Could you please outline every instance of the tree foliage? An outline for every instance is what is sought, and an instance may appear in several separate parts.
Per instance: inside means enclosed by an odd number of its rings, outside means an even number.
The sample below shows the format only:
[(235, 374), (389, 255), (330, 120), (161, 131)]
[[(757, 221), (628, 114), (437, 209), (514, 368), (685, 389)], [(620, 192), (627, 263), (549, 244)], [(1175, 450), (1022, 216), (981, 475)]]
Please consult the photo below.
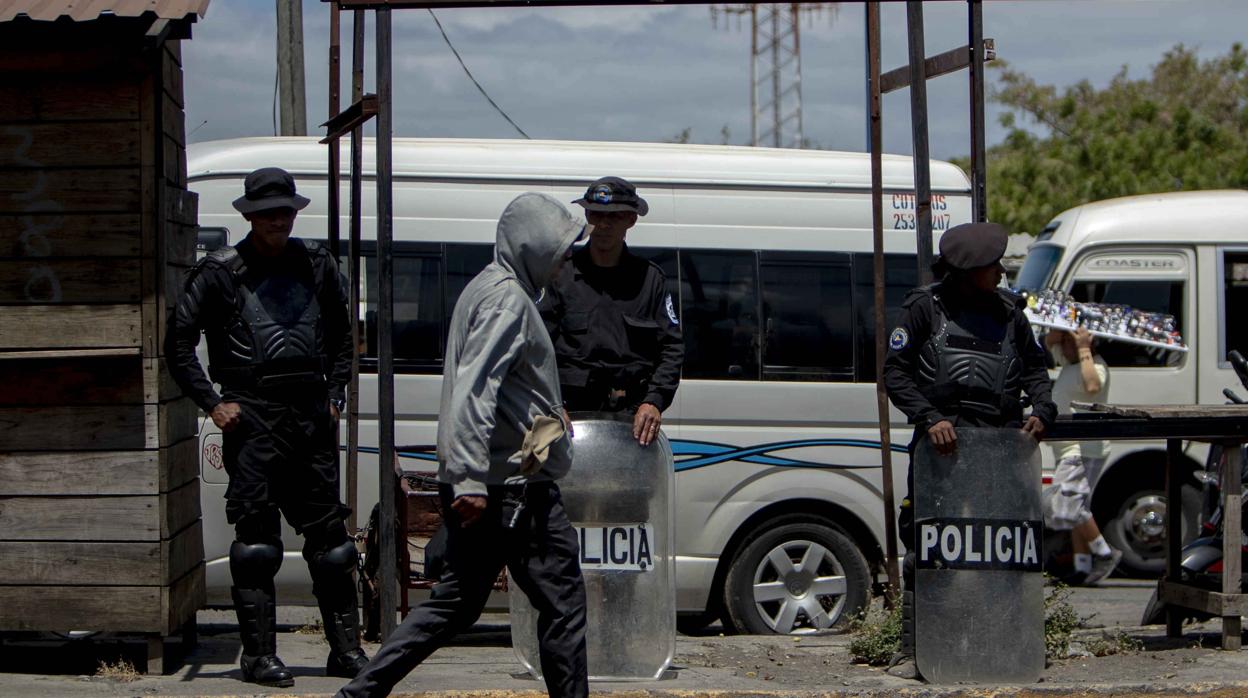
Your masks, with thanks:
[(1053, 216), (1072, 206), (1108, 198), (1165, 191), (1248, 187), (1248, 53), (1236, 42), (1228, 54), (1203, 61), (1181, 43), (1165, 53), (1146, 79), (1131, 80), (1124, 66), (1105, 89), (1096, 89), (1086, 80), (1061, 90), (1051, 85), (1041, 85), (1008, 65), (998, 66), (997, 81), (989, 98), (1009, 109), (1000, 120), (1009, 131), (1004, 141), (988, 150), (989, 217), (1016, 232), (1038, 233)]

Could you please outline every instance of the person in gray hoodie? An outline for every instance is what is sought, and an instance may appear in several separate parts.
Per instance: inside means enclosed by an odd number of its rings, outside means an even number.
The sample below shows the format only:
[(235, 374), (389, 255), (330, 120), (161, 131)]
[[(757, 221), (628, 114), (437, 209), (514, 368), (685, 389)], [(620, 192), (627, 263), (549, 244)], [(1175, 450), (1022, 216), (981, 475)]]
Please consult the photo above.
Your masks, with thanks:
[(554, 348), (535, 303), (556, 276), (586, 227), (558, 201), (544, 194), (526, 193), (513, 200), (499, 218), (494, 260), (466, 286), (454, 309), (447, 344), (438, 432), (439, 482), (447, 535), (442, 574), (428, 601), (416, 606), (357, 677), (337, 693), (340, 697), (383, 696), (432, 652), (477, 619), (503, 566), (537, 610), (541, 666), (550, 697), (580, 698), (588, 695), (585, 634), (586, 602), (577, 537), (564, 511), (556, 482), (571, 466), (571, 427), (563, 413)]

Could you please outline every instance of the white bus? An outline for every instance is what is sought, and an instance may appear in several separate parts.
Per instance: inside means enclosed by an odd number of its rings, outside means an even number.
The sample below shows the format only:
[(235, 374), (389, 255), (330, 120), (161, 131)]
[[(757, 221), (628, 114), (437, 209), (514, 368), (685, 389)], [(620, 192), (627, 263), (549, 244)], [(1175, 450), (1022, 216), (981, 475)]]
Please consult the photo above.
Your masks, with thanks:
[[(680, 387), (663, 423), (677, 459), (677, 605), (688, 625), (722, 615), (742, 631), (790, 633), (828, 627), (845, 619), (868, 599), (877, 574), (882, 574), (884, 525), (875, 391), (870, 170), (866, 154), (719, 146), (533, 141), (396, 139), (394, 145), (396, 431), (398, 444), (434, 443), (447, 319), (464, 284), (491, 259), (497, 218), (509, 200), (524, 191), (542, 191), (571, 204), (596, 177), (613, 174), (633, 180), (651, 208), (627, 237), (632, 252), (656, 261), (667, 273), (684, 333), (686, 355)], [(326, 149), (311, 138), (263, 138), (193, 144), (188, 153), (190, 188), (198, 194), (202, 229), (237, 243), (248, 227), (231, 206), (248, 171), (266, 165), (289, 169), (313, 204), (296, 221), (296, 236), (325, 239)], [(374, 192), (371, 175), (364, 183), (364, 301), (358, 318), (365, 330), (361, 375), (361, 467), (357, 511), (365, 518), (378, 496), (377, 453)], [(908, 157), (885, 156), (884, 171), (888, 301), (892, 311), (915, 282), (913, 167)], [(227, 479), (217, 456), (220, 437), (207, 421), (203, 434), (203, 504), (210, 599), (227, 601), (229, 528), (224, 521), (221, 499)], [(937, 232), (970, 219), (969, 180), (957, 166), (932, 162), (933, 220)], [(297, 552), (289, 552), (278, 583), (284, 602), (307, 575)], [(907, 428), (895, 411), (894, 482), (905, 483)], [(404, 468), (432, 470), (432, 453), (406, 453)], [(373, 172), (372, 141), (368, 140), (363, 171)], [(346, 236), (347, 185), (344, 181), (342, 231)]]
[[(1248, 191), (1229, 190), (1167, 193), (1120, 198), (1082, 205), (1058, 214), (1037, 237), (1014, 284), (1025, 289), (1058, 288), (1069, 292), (1078, 300), (1121, 304), (1173, 315), (1190, 351), (1181, 353), (1110, 341), (1099, 342), (1098, 351), (1111, 367), (1111, 401), (1123, 404), (1219, 404), (1225, 402), (1221, 389), (1240, 385), (1226, 358), (1231, 349), (1248, 350)], [(1114, 442), (1107, 464), (1095, 480), (1092, 508), (1106, 538), (1125, 553), (1120, 568), (1129, 574), (1156, 575), (1164, 569), (1165, 496), (1164, 491), (1164, 442)], [(1195, 534), (1200, 504), (1194, 479), (1184, 487), (1185, 539)], [(1202, 466), (1207, 449), (1196, 444), (1187, 444), (1188, 468)]]

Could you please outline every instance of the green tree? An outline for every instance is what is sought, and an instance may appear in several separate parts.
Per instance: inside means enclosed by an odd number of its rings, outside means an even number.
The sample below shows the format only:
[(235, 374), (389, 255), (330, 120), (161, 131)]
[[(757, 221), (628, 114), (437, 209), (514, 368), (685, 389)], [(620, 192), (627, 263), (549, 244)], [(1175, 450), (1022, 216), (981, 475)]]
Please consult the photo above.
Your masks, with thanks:
[[(1000, 120), (1009, 131), (1004, 141), (988, 150), (989, 217), (1016, 232), (1038, 233), (1053, 216), (1072, 206), (1108, 198), (1165, 191), (1247, 187), (1248, 183), (1248, 54), (1238, 42), (1224, 55), (1201, 62), (1192, 50), (1180, 44), (1165, 53), (1147, 79), (1131, 80), (1124, 66), (1105, 89), (1096, 89), (1086, 80), (1061, 90), (1051, 85), (1042, 85), (1007, 65), (997, 65), (997, 80), (989, 98), (1010, 109)], [(1021, 121), (1034, 125), (1031, 129), (1021, 127)]]

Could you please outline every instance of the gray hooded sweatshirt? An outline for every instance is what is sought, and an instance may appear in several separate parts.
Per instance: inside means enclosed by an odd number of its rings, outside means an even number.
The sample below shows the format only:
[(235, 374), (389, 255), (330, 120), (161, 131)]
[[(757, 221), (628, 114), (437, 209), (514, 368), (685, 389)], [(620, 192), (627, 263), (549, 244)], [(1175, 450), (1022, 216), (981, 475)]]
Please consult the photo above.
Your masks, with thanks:
[(558, 262), (584, 229), (584, 222), (570, 214), (558, 200), (544, 194), (526, 193), (513, 200), (502, 214), (497, 229), (494, 260), (466, 286), (453, 311), (446, 350), (438, 430), (439, 480), (452, 485), (455, 496), (487, 494), (486, 486), (558, 479), (567, 473), (571, 464), (571, 440), (566, 434), (549, 448), (549, 456), (540, 470), (529, 477), (522, 476), (520, 451), (525, 435), (537, 417), (563, 414), (554, 349), (536, 304)]

